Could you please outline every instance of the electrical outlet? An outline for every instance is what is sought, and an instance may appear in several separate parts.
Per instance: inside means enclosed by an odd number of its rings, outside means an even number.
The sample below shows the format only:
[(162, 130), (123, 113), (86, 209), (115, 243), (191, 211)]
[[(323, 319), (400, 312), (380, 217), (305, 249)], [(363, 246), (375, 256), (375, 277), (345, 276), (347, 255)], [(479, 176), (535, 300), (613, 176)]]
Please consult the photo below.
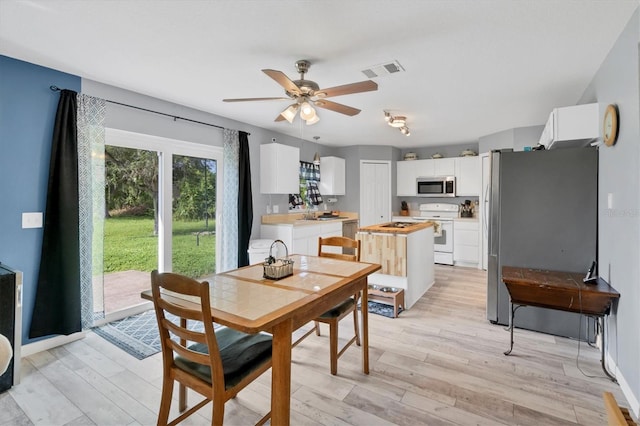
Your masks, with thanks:
[(35, 228), (42, 228), (43, 224), (43, 212), (22, 212), (22, 229)]

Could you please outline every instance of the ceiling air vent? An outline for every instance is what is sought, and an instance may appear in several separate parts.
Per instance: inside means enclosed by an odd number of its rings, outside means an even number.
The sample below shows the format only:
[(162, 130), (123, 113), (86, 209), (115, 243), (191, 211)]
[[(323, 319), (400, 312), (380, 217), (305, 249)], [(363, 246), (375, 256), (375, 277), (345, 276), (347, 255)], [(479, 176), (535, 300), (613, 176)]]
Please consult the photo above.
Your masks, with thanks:
[(397, 60), (390, 62), (372, 66), (361, 71), (369, 78), (382, 77), (404, 71), (404, 69)]

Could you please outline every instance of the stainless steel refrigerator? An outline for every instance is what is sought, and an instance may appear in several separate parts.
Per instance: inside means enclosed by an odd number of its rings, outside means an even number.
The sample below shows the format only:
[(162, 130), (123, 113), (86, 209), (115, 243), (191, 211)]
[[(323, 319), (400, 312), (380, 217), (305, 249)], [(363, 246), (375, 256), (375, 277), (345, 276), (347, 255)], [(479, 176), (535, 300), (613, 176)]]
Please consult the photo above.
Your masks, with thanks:
[[(509, 296), (505, 285), (501, 280), (501, 270), (504, 265), (531, 268), (585, 273), (597, 256), (597, 150), (593, 148), (570, 148), (542, 151), (521, 152), (505, 151), (492, 151), (490, 157), (488, 285), (487, 298), (487, 319), (494, 323), (507, 325), (509, 321)], [(516, 312), (514, 323), (516, 327), (569, 337), (577, 337), (580, 329), (582, 339), (586, 336), (586, 326), (579, 327), (580, 315), (535, 307), (523, 307)]]

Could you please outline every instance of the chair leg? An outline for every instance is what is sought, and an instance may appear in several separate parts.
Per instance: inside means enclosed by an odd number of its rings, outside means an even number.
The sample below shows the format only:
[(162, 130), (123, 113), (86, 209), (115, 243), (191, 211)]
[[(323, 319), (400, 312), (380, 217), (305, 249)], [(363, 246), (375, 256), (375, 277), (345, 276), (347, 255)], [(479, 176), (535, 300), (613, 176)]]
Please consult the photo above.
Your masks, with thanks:
[(222, 426), (223, 424), (225, 403), (223, 399), (217, 400), (215, 396), (212, 402), (212, 426)]
[(337, 375), (338, 348), (338, 320), (334, 320), (330, 322), (330, 355), (331, 375)]
[(160, 407), (158, 415), (157, 426), (164, 426), (168, 425), (171, 404), (174, 384), (174, 380), (167, 377), (165, 373), (163, 380)]
[(314, 321), (315, 323), (315, 327), (316, 335), (319, 336), (321, 335), (320, 330), (319, 323), (318, 321)]
[(357, 346), (361, 346), (359, 328), (358, 312), (357, 308), (354, 308), (354, 325), (355, 341)]

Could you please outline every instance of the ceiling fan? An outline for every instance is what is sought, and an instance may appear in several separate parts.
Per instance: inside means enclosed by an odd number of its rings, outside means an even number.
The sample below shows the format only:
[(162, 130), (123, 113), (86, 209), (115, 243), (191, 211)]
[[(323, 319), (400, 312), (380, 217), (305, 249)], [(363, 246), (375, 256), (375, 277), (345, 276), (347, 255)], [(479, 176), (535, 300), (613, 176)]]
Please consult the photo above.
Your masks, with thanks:
[(304, 79), (304, 75), (308, 72), (311, 63), (307, 60), (300, 60), (295, 63), (297, 71), (300, 75), (300, 79), (291, 81), (282, 71), (267, 69), (261, 70), (285, 89), (286, 97), (247, 98), (223, 99), (224, 102), (260, 101), (269, 100), (294, 100), (295, 102), (290, 105), (276, 117), (275, 122), (286, 120), (291, 124), (299, 109), (300, 116), (308, 125), (316, 123), (319, 119), (313, 106), (330, 110), (350, 116), (357, 114), (362, 110), (327, 100), (325, 98), (377, 90), (378, 86), (375, 82), (368, 80), (324, 89), (320, 89), (316, 82)]

